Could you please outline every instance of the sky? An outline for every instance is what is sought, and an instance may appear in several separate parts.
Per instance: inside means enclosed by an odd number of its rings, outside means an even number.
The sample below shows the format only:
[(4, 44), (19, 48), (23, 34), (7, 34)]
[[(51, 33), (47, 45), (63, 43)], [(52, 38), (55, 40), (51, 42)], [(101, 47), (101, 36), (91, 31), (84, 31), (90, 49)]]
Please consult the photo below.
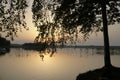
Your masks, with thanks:
[[(21, 44), (30, 42), (34, 42), (34, 40), (37, 35), (38, 34), (37, 29), (32, 22), (32, 15), (31, 8), (30, 8), (32, 3), (31, 2), (33, 1), (30, 1), (29, 6), (27, 9), (26, 14), (26, 19), (27, 25), (29, 28), (29, 30), (27, 30), (23, 29), (22, 32), (19, 32), (17, 33), (18, 37), (15, 37), (13, 42), (12, 40), (13, 45), (14, 44)], [(120, 24), (114, 24), (116, 25), (111, 25), (108, 27), (109, 31), (109, 37), (110, 45), (115, 46), (120, 46), (120, 35), (119, 37), (120, 33)], [(96, 33), (98, 34), (92, 34), (86, 42), (77, 43), (80, 45), (103, 45), (104, 41), (103, 43), (103, 33), (101, 32)]]

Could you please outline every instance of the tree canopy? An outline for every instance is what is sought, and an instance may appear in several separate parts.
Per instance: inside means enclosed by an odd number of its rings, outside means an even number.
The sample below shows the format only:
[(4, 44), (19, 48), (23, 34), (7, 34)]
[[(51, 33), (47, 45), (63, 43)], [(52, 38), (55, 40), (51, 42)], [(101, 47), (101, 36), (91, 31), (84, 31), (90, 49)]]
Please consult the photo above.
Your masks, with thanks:
[(54, 4), (52, 0), (34, 0), (32, 7), (33, 17), (33, 22), (37, 28), (37, 29), (39, 33), (35, 40), (35, 42), (41, 41), (42, 43), (42, 41), (49, 42), (53, 41), (55, 37), (55, 35), (58, 35), (57, 29), (59, 29), (55, 23), (54, 18), (53, 20), (54, 16), (54, 12), (55, 2)]
[[(100, 32), (98, 31), (103, 31), (103, 34), (104, 32), (104, 37), (105, 55), (107, 55), (107, 57), (109, 57), (109, 58), (108, 58), (104, 58), (108, 60), (106, 61), (105, 59), (105, 62), (111, 61), (110, 60), (110, 56), (108, 55), (110, 54), (109, 51), (109, 40), (107, 28), (107, 25), (112, 25), (116, 23), (120, 23), (120, 1), (118, 0), (95, 0), (97, 1), (91, 0), (71, 0), (70, 2), (66, 0), (62, 0), (61, 3), (60, 1), (61, 5), (58, 9), (57, 12), (58, 10), (58, 14), (57, 17), (59, 18), (56, 18), (57, 20), (62, 19), (62, 25), (67, 26), (68, 31), (69, 30), (73, 30), (74, 26), (81, 26), (81, 29), (80, 27), (79, 32), (83, 34), (84, 35), (84, 39), (90, 38), (89, 37), (89, 35), (94, 32)], [(103, 13), (105, 14), (107, 15), (103, 15)], [(107, 30), (105, 31), (102, 30)], [(69, 25), (71, 26), (68, 26)]]
[(79, 33), (81, 33), (84, 35), (84, 39), (87, 39), (90, 33), (94, 32), (103, 31), (102, 22), (103, 22), (102, 17), (102, 10), (101, 5), (105, 4), (106, 5), (106, 9), (108, 24), (111, 25), (115, 24), (116, 23), (120, 23), (120, 1), (118, 0), (34, 0), (32, 8), (33, 16), (34, 21), (33, 21), (37, 27), (39, 32), (39, 34), (36, 39), (36, 40), (43, 39), (43, 38), (49, 40), (55, 40), (55, 37), (56, 35), (60, 42), (62, 42), (68, 40), (68, 39), (72, 41), (76, 40), (76, 37), (77, 39)]
[[(35, 40), (35, 42), (42, 41), (50, 42), (52, 41), (65, 42), (68, 40), (72, 41), (76, 41), (78, 37), (78, 34), (81, 33), (84, 35), (84, 39), (87, 39), (90, 33), (94, 32), (103, 31), (103, 27), (101, 25), (102, 21), (103, 23), (102, 16), (102, 11), (101, 7), (102, 3), (106, 4), (108, 25), (115, 24), (116, 22), (120, 23), (120, 1), (118, 0), (33, 0), (32, 8), (33, 16), (33, 22), (37, 28), (37, 29), (39, 33)], [(0, 3), (0, 32), (2, 32), (6, 33), (6, 37), (10, 37), (13, 38), (19, 30), (21, 30), (22, 27), (27, 28), (25, 20), (25, 11), (28, 6), (27, 0), (1, 0)]]
[(25, 20), (25, 11), (28, 6), (27, 1), (25, 0), (0, 0), (0, 32), (2, 36), (3, 32), (6, 36), (4, 37), (10, 37), (13, 41), (13, 37), (17, 35), (15, 34), (20, 30), (21, 30), (22, 27), (27, 28), (27, 26)]
[[(57, 9), (58, 13), (57, 17), (59, 17), (56, 19), (61, 19), (62, 17), (63, 21), (62, 21), (65, 26), (71, 25), (72, 26), (77, 26), (82, 25), (82, 27), (80, 31), (84, 32), (82, 33), (87, 33), (92, 31), (93, 30), (97, 31), (101, 31), (102, 27), (101, 29), (102, 15), (102, 10), (101, 5), (106, 4), (107, 12), (106, 11), (107, 15), (108, 24), (115, 24), (115, 22), (116, 22), (120, 23), (120, 1), (118, 0), (69, 0), (71, 1), (67, 0), (63, 0), (59, 3), (61, 3), (61, 6)], [(72, 28), (71, 26), (70, 28)]]

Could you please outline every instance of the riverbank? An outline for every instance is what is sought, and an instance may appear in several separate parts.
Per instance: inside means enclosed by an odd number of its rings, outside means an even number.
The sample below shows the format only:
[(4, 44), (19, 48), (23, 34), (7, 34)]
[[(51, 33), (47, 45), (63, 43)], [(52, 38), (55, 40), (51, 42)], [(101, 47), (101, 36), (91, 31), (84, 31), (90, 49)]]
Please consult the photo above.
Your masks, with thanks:
[(76, 79), (77, 80), (120, 80), (120, 68), (114, 67), (110, 67), (106, 75), (106, 72), (105, 67), (91, 71), (89, 71), (85, 73), (79, 74)]

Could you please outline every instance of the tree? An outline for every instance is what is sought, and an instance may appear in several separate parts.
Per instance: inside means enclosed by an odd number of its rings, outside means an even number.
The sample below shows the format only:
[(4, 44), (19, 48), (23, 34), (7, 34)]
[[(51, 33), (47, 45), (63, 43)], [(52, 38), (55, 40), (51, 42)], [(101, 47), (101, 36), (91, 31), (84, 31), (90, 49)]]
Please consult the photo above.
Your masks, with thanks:
[(5, 37), (10, 37), (13, 41), (13, 37), (16, 36), (17, 32), (23, 28), (21, 27), (27, 28), (27, 26), (25, 20), (25, 11), (27, 7), (28, 7), (27, 2), (26, 0), (0, 0), (0, 35), (5, 35)]
[(55, 30), (59, 28), (54, 26), (58, 26), (55, 24), (54, 25), (55, 21), (53, 19), (53, 15), (54, 17), (52, 9), (54, 8), (51, 6), (54, 6), (54, 2), (53, 4), (52, 0), (34, 0), (33, 3), (32, 7), (33, 17), (33, 22), (37, 28), (37, 30), (39, 33), (35, 40), (35, 42), (39, 42), (37, 41), (43, 42), (47, 42), (48, 43), (53, 41), (55, 37), (56, 34), (57, 36), (57, 31)]
[[(52, 27), (54, 26), (48, 24), (52, 23), (55, 25), (53, 29), (48, 29), (50, 31), (45, 32), (44, 35), (48, 33), (48, 32), (51, 33), (53, 32), (51, 30), (53, 30), (54, 33), (56, 30), (60, 30), (60, 34), (58, 39), (62, 42), (67, 40), (69, 39), (76, 40), (75, 37), (77, 38), (78, 37), (78, 33), (80, 33), (84, 34), (84, 39), (86, 39), (88, 38), (90, 33), (93, 32), (103, 31), (104, 39), (104, 48), (105, 56), (104, 60), (105, 64), (105, 67), (109, 67), (111, 66), (110, 55), (109, 42), (108, 29), (108, 25), (112, 25), (116, 23), (120, 23), (120, 1), (118, 0), (52, 0), (51, 3), (47, 3), (46, 7), (45, 4), (43, 6), (44, 1), (42, 2), (40, 2), (39, 0), (35, 0), (33, 1), (38, 1), (40, 4), (36, 4), (34, 2), (33, 6), (32, 11), (33, 9), (34, 18), (34, 20), (36, 15), (36, 22), (39, 22), (42, 24), (42, 27), (41, 25), (37, 25), (38, 28), (43, 30), (41, 32), (41, 30), (39, 30), (40, 34), (43, 31), (46, 31), (45, 29)], [(41, 22), (40, 21), (41, 17), (42, 14), (37, 13), (44, 9), (46, 9), (51, 12), (51, 14), (53, 18), (53, 22), (49, 22), (49, 21), (43, 23), (41, 20)], [(44, 29), (43, 29), (43, 24), (47, 25), (47, 27)], [(102, 24), (103, 22), (103, 27), (102, 27), (101, 23)], [(41, 8), (38, 8), (37, 7), (40, 7), (41, 4), (41, 6)], [(35, 6), (36, 5), (36, 10), (34, 6)], [(46, 10), (45, 12), (47, 12)]]
[[(104, 49), (105, 55), (104, 57), (105, 67), (109, 67), (111, 66), (110, 55), (109, 42), (108, 29), (108, 25), (112, 25), (116, 23), (120, 23), (120, 1), (118, 0), (54, 0), (50, 2), (52, 3), (47, 3), (47, 5), (43, 2), (45, 1), (34, 0), (33, 8), (32, 8), (34, 16), (34, 19), (36, 19), (35, 23), (38, 22), (39, 24), (41, 23), (42, 25), (37, 25), (36, 23), (37, 28), (39, 28), (40, 35), (39, 36), (42, 36), (48, 34), (48, 32), (52, 34), (57, 30), (56, 29), (60, 30), (61, 29), (60, 33), (62, 33), (58, 36), (60, 36), (59, 40), (63, 40), (60, 42), (66, 41), (68, 39), (72, 39), (76, 36), (77, 39), (78, 35), (76, 34), (80, 33), (84, 34), (84, 39), (86, 39), (88, 38), (90, 33), (93, 32), (103, 31), (104, 39)], [(44, 11), (46, 12), (48, 12), (42, 9), (45, 9), (52, 12), (51, 13), (51, 14), (53, 18), (53, 22), (48, 21), (44, 22), (45, 21), (40, 13)], [(55, 25), (49, 25), (51, 23)], [(43, 24), (46, 24), (44, 25), (44, 30), (43, 28)], [(55, 27), (51, 29), (50, 28), (50, 27)], [(48, 31), (45, 29), (51, 30), (49, 31)], [(46, 31), (46, 32), (43, 33), (43, 31)], [(47, 26), (46, 29), (45, 25)], [(101, 24), (102, 22), (103, 24), (103, 25)], [(54, 17), (53, 15), (54, 13)], [(54, 35), (50, 35), (52, 36)], [(65, 36), (66, 34), (67, 36)], [(39, 37), (41, 38), (43, 37)], [(67, 39), (65, 38), (67, 37)], [(36, 2), (38, 3), (35, 3)]]
[[(104, 48), (105, 56), (104, 56), (105, 67), (109, 67), (111, 66), (110, 55), (109, 42), (108, 29), (108, 25), (113, 24), (117, 23), (116, 22), (120, 23), (120, 1), (118, 0), (95, 0), (97, 1), (91, 0), (78, 0), (80, 1), (70, 0), (72, 1), (63, 0), (61, 3), (61, 5), (59, 9), (60, 10), (61, 10), (58, 14), (60, 13), (60, 17), (59, 18), (62, 16), (64, 22), (62, 23), (66, 25), (66, 21), (68, 26), (69, 25), (74, 24), (71, 26), (75, 26), (78, 25), (76, 26), (82, 25), (82, 28), (80, 30), (84, 35), (89, 34), (89, 32), (93, 31), (97, 32), (95, 31), (103, 31), (104, 39)], [(103, 27), (101, 27), (101, 23), (103, 23)], [(70, 20), (69, 18), (70, 16)]]
[[(61, 43), (62, 45), (68, 41), (69, 39), (71, 42), (75, 40), (72, 40), (76, 38), (72, 35), (75, 35), (77, 38), (77, 33), (75, 34), (69, 33), (71, 34), (67, 33), (72, 31), (67, 30), (63, 25), (60, 25), (62, 24), (57, 21), (59, 20), (55, 20), (56, 14), (55, 15), (56, 11), (57, 7), (58, 9), (59, 3), (57, 1), (51, 0), (34, 0), (32, 7), (33, 17), (33, 22), (37, 28), (37, 30), (39, 33), (35, 40), (35, 42), (47, 42), (48, 44), (55, 43), (53, 44), (57, 43)], [(76, 30), (75, 28), (74, 31)]]
[(10, 47), (10, 41), (5, 39), (5, 38), (0, 37), (0, 43), (1, 41), (0, 45), (0, 49), (1, 47), (8, 48)]

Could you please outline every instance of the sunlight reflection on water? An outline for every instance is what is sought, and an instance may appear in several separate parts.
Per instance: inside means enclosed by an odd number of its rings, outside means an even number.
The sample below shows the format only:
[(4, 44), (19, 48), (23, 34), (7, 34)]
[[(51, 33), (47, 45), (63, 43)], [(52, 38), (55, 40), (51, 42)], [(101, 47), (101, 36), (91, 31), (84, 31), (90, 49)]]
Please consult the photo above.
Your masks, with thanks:
[[(51, 54), (45, 53), (47, 54), (40, 53), (36, 51), (32, 51), (20, 49), (11, 49), (10, 53), (6, 53), (6, 54), (0, 56), (0, 80), (75, 80), (77, 75), (80, 73), (82, 73), (91, 70), (102, 67), (104, 63), (103, 57), (104, 58), (103, 54), (103, 50), (90, 49), (80, 48), (75, 49), (73, 48), (64, 48), (62, 49), (57, 49), (57, 52), (53, 54), (52, 54), (52, 58), (51, 55)], [(119, 59), (120, 61), (120, 55), (116, 54), (115, 55), (111, 55), (112, 63), (113, 65), (118, 66), (120, 67)], [(114, 51), (114, 53), (116, 52), (117, 54), (117, 51)], [(118, 52), (119, 54), (119, 51)]]

